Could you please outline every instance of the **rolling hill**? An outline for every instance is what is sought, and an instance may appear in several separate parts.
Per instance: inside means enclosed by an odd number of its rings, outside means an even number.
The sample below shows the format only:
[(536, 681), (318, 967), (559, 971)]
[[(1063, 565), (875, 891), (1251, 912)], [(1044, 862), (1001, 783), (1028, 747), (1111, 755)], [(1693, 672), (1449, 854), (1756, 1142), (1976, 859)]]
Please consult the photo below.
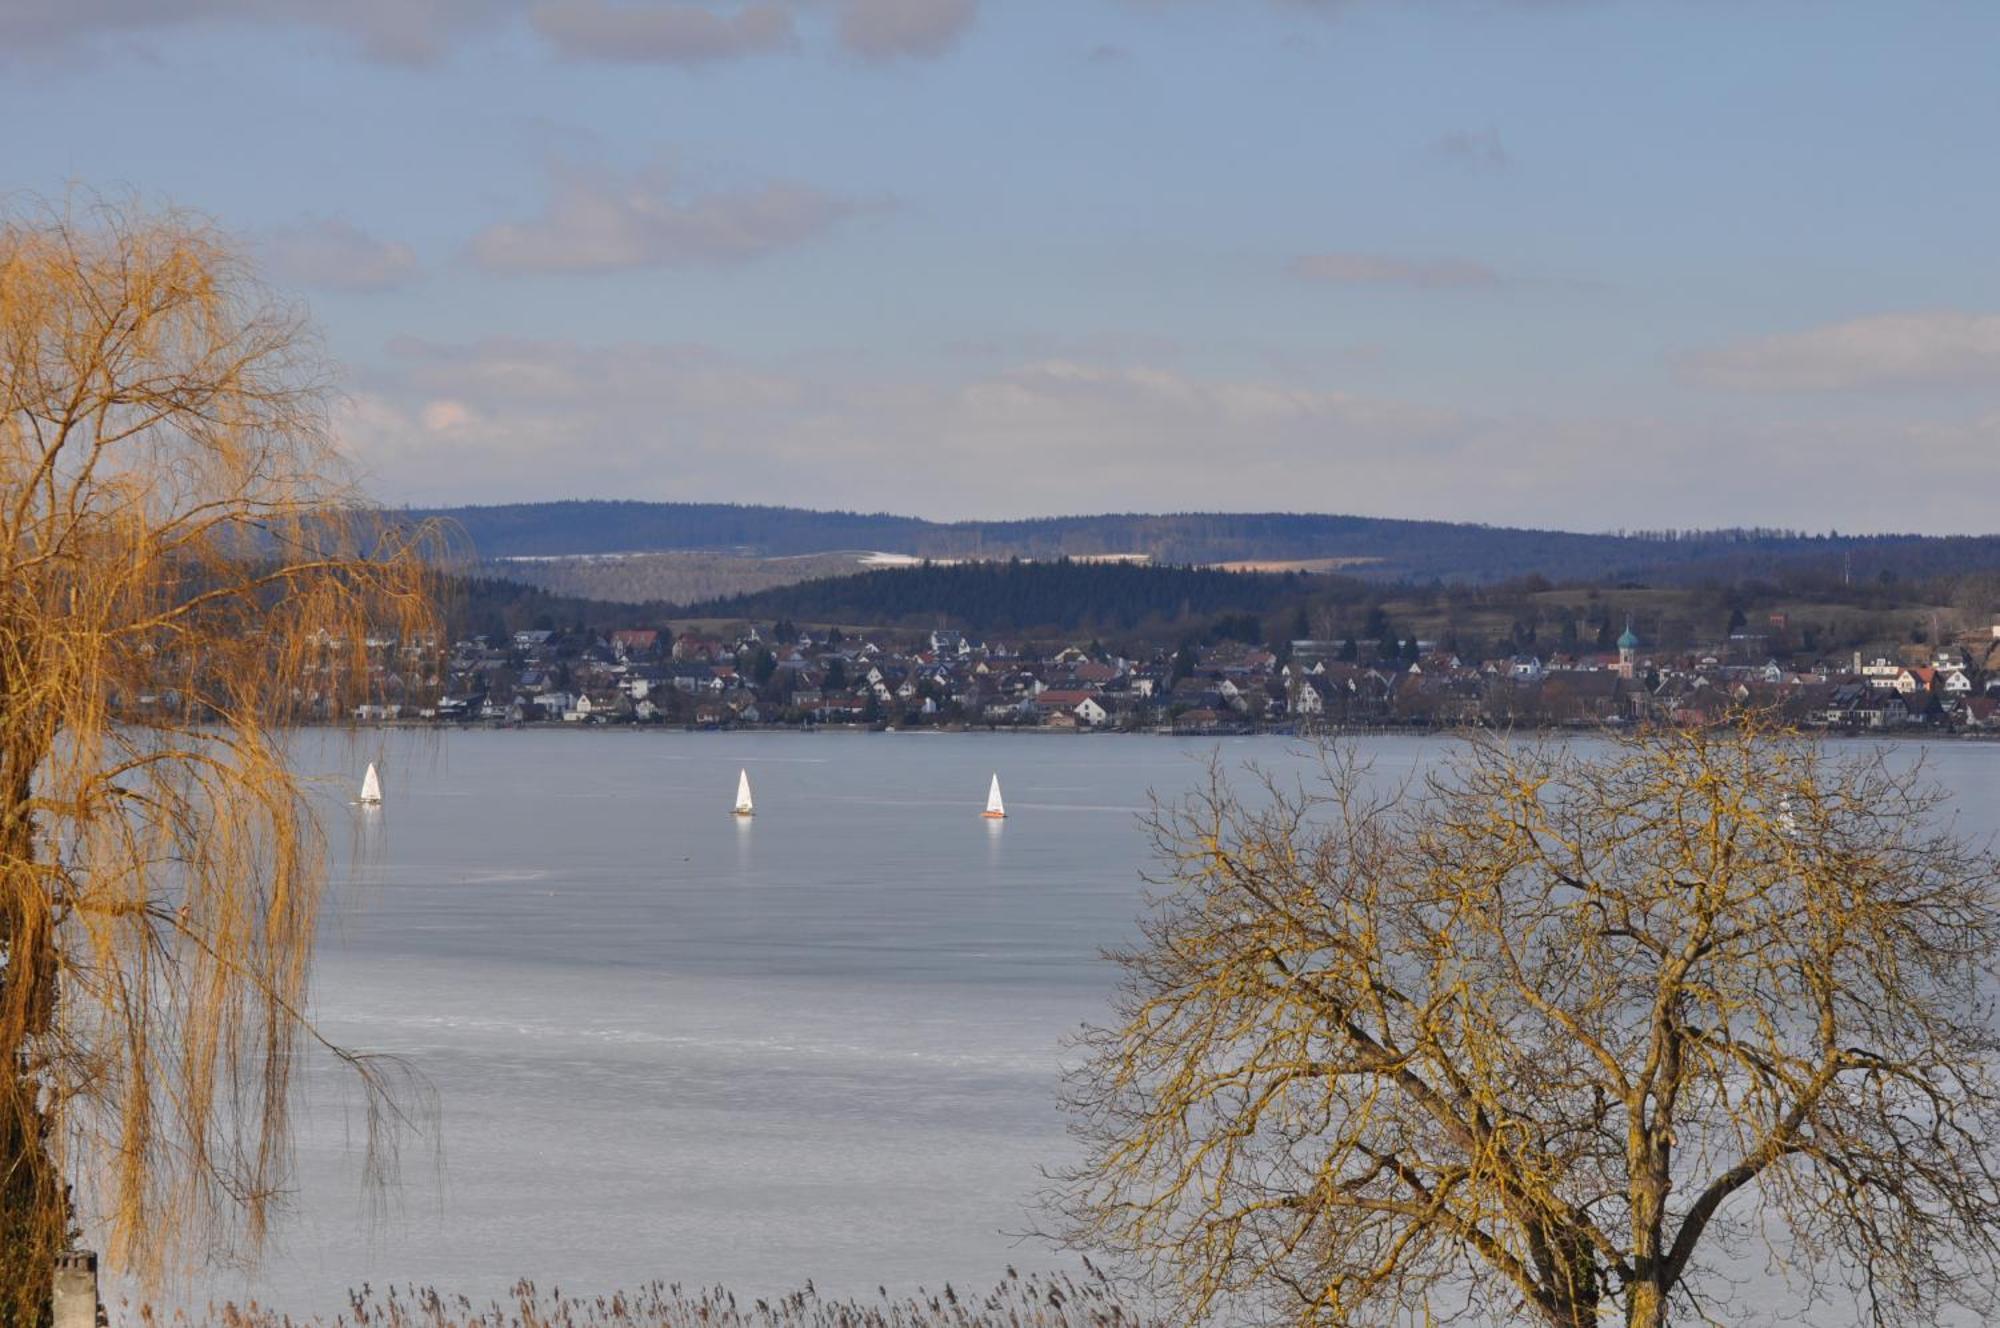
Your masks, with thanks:
[[(2000, 569), (2000, 536), (1842, 535), (1769, 530), (1591, 533), (1308, 513), (1113, 514), (1004, 521), (935, 522), (907, 516), (720, 504), (569, 500), (539, 503), (430, 509), (408, 515), (444, 517), (462, 527), (483, 560), (581, 560), (583, 556), (701, 553), (699, 590), (672, 558), (654, 568), (643, 593), (614, 593), (638, 571), (606, 557), (586, 573), (535, 562), (504, 562), (493, 573), (595, 598), (689, 598), (770, 587), (832, 571), (818, 555), (873, 550), (939, 560), (1129, 556), (1161, 564), (1321, 565), (1375, 581), (1488, 583), (1535, 576), (1557, 581), (1727, 582), (1805, 572), (1850, 582), (1883, 576), (1908, 578)], [(794, 568), (759, 566), (773, 559), (800, 559)]]

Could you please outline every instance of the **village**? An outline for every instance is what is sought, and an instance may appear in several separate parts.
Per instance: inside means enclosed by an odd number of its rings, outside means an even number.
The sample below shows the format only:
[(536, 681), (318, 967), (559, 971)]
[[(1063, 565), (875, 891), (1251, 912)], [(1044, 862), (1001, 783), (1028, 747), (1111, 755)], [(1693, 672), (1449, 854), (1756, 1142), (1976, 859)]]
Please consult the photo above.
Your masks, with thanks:
[(1937, 646), (1906, 645), (1806, 662), (1747, 658), (1742, 637), (1705, 651), (1651, 651), (1628, 626), (1610, 651), (1516, 655), (1473, 663), (1426, 641), (1403, 641), (1395, 656), (1353, 641), (1292, 640), (1273, 647), (1226, 640), (1128, 657), (1095, 645), (1017, 646), (942, 629), (907, 638), (891, 633), (811, 632), (783, 623), (718, 635), (650, 629), (518, 631), (500, 640), (477, 635), (454, 643), (443, 683), (429, 697), (360, 707), (353, 717), (363, 721), (498, 725), (662, 725), (700, 729), (838, 726), (1198, 734), (1483, 727), (1551, 727), (1708, 722), (1740, 709), (1759, 709), (1798, 726), (1840, 731), (2000, 732), (2000, 624)]

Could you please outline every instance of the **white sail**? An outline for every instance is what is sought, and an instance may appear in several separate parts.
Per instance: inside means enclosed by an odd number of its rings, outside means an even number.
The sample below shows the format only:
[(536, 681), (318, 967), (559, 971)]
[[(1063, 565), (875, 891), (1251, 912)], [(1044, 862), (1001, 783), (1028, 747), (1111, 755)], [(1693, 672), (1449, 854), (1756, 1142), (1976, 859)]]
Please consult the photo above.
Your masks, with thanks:
[(994, 819), (1003, 819), (1006, 815), (1000, 785), (996, 772), (992, 778), (984, 816)]
[(733, 813), (738, 816), (754, 816), (754, 806), (746, 768), (740, 772), (738, 789)]
[(358, 801), (363, 804), (378, 805), (383, 801), (380, 780), (375, 763), (369, 762), (362, 781)]

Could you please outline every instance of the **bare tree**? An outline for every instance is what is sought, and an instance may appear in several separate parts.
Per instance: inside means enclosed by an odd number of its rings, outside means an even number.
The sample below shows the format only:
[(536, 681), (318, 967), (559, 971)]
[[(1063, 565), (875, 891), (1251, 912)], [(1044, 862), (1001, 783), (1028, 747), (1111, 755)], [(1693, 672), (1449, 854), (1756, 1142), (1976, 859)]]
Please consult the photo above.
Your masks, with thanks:
[(435, 639), (430, 578), (415, 535), (365, 520), (350, 496), (326, 431), (322, 375), (308, 328), (264, 294), (224, 240), (197, 219), (92, 202), (0, 220), (0, 788), (0, 1131), (0, 1323), (33, 1323), (45, 1308), (51, 1257), (83, 1219), (101, 1225), (113, 1263), (152, 1275), (214, 1238), (258, 1238), (286, 1167), (288, 1084), (308, 1025), (302, 1013), (323, 870), (321, 846), (300, 785), (281, 749), (283, 728), (297, 719), (330, 716), (393, 679), (421, 683)]
[[(1069, 1094), (1087, 1157), (1057, 1189), (1070, 1240), (1130, 1255), (1174, 1297), (1175, 1320), (1193, 1322), (1231, 1305), (1304, 1326), (1530, 1319), (1562, 1327), (1717, 1319), (1754, 1252), (1776, 1269), (1767, 1291), (1812, 1320), (1930, 1325), (1951, 1305), (1992, 1318), (2000, 1266), (2000, 1045), (1991, 1016), (2000, 915), (1994, 857), (1956, 837), (1918, 769), (1880, 754), (1838, 762), (1808, 743), (1749, 724), (1565, 746), (1472, 742), (1419, 786), (1380, 788), (1349, 755), (1330, 754), (1324, 786), (1233, 792), (1218, 773), (1204, 794), (1154, 817), (1164, 870), (1142, 945), (1118, 957), (1126, 974), (1115, 1025), (1087, 1033)], [(1745, 1303), (1728, 1305), (1729, 1324), (1756, 1317)]]

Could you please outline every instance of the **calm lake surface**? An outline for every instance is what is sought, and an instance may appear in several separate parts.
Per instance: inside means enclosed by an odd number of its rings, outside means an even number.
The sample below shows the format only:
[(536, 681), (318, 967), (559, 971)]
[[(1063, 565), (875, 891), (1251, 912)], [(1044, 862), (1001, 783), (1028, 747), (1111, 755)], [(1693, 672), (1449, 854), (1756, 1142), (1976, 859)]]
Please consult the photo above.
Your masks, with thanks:
[[(300, 763), (327, 776), (322, 812), (339, 863), (315, 987), (315, 1013), (337, 1043), (401, 1056), (436, 1089), (441, 1148), (411, 1141), (386, 1213), (361, 1183), (360, 1101), (339, 1073), (314, 1072), (302, 1116), (296, 1203), (271, 1255), (254, 1275), (218, 1268), (198, 1283), (193, 1300), (255, 1298), (296, 1315), (342, 1311), (350, 1285), (418, 1282), (485, 1300), (523, 1278), (590, 1293), (665, 1279), (767, 1295), (813, 1279), (823, 1292), (993, 1284), (1007, 1267), (1068, 1267), (1070, 1259), (1018, 1238), (1043, 1167), (1071, 1155), (1054, 1103), (1065, 1035), (1102, 1015), (1114, 974), (1098, 953), (1133, 936), (1148, 851), (1139, 819), (1152, 792), (1171, 799), (1202, 780), (1210, 755), (1308, 774), (1313, 762), (1286, 740), (904, 734), (706, 734), (533, 730), (306, 739)], [(2000, 747), (1946, 743), (1929, 751), (1934, 774), (1958, 789), (1967, 829), (2000, 827)], [(1448, 748), (1446, 740), (1367, 739), (1379, 777), (1408, 775)], [(367, 812), (346, 803), (367, 759), (381, 763), (387, 805)], [(760, 814), (747, 823), (728, 815), (739, 767), (749, 769)], [(992, 771), (1001, 776), (1012, 818), (998, 826), (978, 816)]]

